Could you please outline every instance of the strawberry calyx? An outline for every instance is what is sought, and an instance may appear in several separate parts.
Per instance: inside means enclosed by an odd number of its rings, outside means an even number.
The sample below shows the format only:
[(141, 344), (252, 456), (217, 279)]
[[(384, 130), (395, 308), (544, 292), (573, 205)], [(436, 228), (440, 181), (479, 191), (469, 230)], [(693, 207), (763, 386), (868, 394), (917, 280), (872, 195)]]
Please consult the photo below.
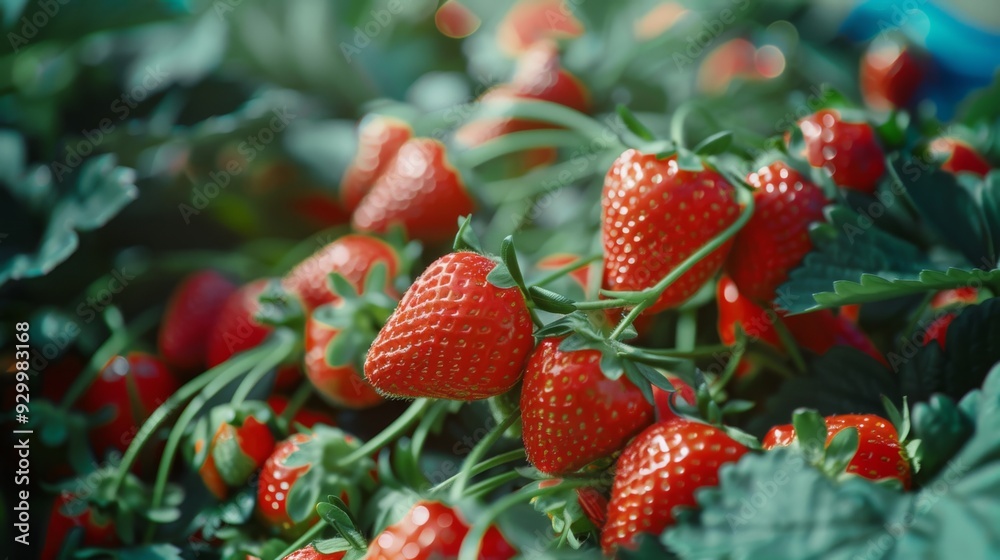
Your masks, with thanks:
[(188, 448), (194, 452), (190, 462), (202, 472), (203, 476), (217, 477), (224, 486), (220, 488), (210, 487), (217, 496), (225, 493), (225, 487), (234, 487), (245, 483), (260, 466), (269, 454), (274, 445), (274, 438), (272, 434), (273, 414), (269, 406), (262, 401), (247, 401), (236, 405), (221, 405), (214, 408), (196, 424), (192, 436), (193, 444)]
[(831, 478), (836, 479), (852, 476), (847, 473), (847, 466), (857, 453), (859, 433), (856, 427), (846, 427), (838, 432), (827, 445), (828, 432), (825, 420), (816, 410), (800, 409), (793, 414), (792, 423), (796, 440), (791, 444), (798, 447), (806, 461)]

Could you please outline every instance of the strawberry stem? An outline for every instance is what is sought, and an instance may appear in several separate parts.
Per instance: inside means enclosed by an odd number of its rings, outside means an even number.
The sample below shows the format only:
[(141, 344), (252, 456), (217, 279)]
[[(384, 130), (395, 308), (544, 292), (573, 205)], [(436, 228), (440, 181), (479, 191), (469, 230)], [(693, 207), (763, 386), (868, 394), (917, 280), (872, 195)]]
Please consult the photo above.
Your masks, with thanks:
[(464, 493), (465, 497), (473, 499), (479, 499), (489, 494), (498, 488), (521, 477), (519, 473), (515, 471), (509, 471), (492, 477), (467, 487)]
[(295, 415), (309, 398), (313, 393), (314, 388), (311, 382), (306, 382), (299, 387), (292, 396), (278, 420), (278, 424), (283, 427), (287, 436), (291, 431), (291, 424)]
[[(169, 434), (160, 462), (153, 488), (150, 506), (154, 510), (162, 504), (167, 482), (174, 457), (188, 426), (215, 395), (246, 372), (246, 367), (235, 368), (214, 378), (195, 399), (191, 401), (181, 414)], [(287, 353), (286, 349), (294, 338), (291, 332), (283, 329), (275, 331), (266, 341), (254, 349), (239, 355), (240, 359), (253, 352), (254, 360), (235, 360), (241, 364), (256, 364), (250, 370), (250, 375), (259, 376), (261, 370), (268, 371), (283, 360)], [(156, 521), (152, 520), (146, 535), (147, 541), (151, 539), (155, 528)], [(259, 358), (253, 350), (261, 349)]]
[[(295, 337), (289, 330), (276, 331), (275, 336), (280, 339), (280, 344), (276, 347), (274, 352), (268, 354), (266, 358), (257, 364), (240, 383), (231, 400), (231, 405), (235, 408), (244, 402), (254, 388), (259, 384), (261, 380), (290, 355), (295, 346)], [(288, 333), (279, 337), (277, 337), (278, 332)]]
[(585, 138), (596, 140), (604, 138), (617, 148), (619, 152), (624, 149), (615, 133), (608, 127), (589, 116), (561, 104), (538, 100), (482, 104), (474, 118), (505, 117), (538, 121), (555, 125), (577, 132)]
[(435, 401), (431, 399), (421, 398), (415, 400), (395, 421), (374, 437), (353, 452), (336, 463), (336, 468), (346, 468), (358, 460), (369, 456), (390, 442), (404, 434), (419, 420)]
[(475, 446), (466, 458), (451, 490), (450, 496), (452, 500), (457, 502), (461, 499), (472, 470), (476, 464), (495, 443), (502, 437), (504, 433), (520, 416), (520, 409), (518, 406), (497, 425), (492, 428)]
[(531, 130), (506, 134), (489, 140), (462, 153), (455, 158), (456, 166), (462, 169), (471, 169), (508, 154), (534, 149), (556, 147), (564, 147), (568, 148), (579, 147), (585, 143), (585, 139), (578, 132), (558, 129), (548, 129), (546, 130)]
[(564, 480), (557, 484), (543, 488), (538, 487), (538, 481), (500, 499), (484, 511), (470, 529), (463, 541), (457, 560), (474, 560), (478, 558), (482, 540), (494, 520), (507, 510), (521, 503), (529, 501), (533, 498), (553, 494), (566, 490), (591, 485), (591, 480)]
[[(503, 464), (514, 461), (523, 460), (526, 456), (526, 452), (522, 447), (514, 450), (495, 456), (476, 465), (470, 470), (470, 476), (474, 476)], [(430, 489), (429, 493), (432, 494), (440, 491), (446, 488), (456, 481), (459, 475), (459, 473), (449, 478)]]
[[(611, 339), (618, 340), (626, 330), (644, 310), (653, 305), (664, 291), (684, 274), (706, 257), (717, 249), (740, 230), (748, 222), (754, 211), (755, 207), (754, 200), (750, 190), (734, 185), (737, 189), (738, 195), (743, 199), (744, 209), (733, 223), (708, 243), (691, 255), (652, 287), (642, 291), (645, 295), (644, 299), (633, 307), (614, 329), (610, 336)], [(742, 181), (738, 184), (742, 185)]]
[[(96, 350), (87, 365), (75, 379), (66, 393), (60, 406), (62, 412), (68, 411), (79, 398), (88, 390), (109, 360), (123, 352), (130, 347), (149, 330), (157, 325), (162, 314), (162, 306), (157, 306), (144, 312), (137, 317), (127, 329), (115, 332)], [(105, 310), (105, 314), (118, 313), (117, 307), (111, 307)]]

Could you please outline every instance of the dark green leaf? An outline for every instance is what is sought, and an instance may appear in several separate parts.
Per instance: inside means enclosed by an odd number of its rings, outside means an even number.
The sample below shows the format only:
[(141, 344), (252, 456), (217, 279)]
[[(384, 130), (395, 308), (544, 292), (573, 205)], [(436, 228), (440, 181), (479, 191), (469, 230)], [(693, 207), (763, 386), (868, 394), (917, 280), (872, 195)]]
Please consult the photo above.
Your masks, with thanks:
[(792, 422), (798, 444), (809, 461), (814, 463), (823, 457), (827, 435), (827, 428), (823, 417), (814, 410), (801, 409), (796, 411), (792, 417)]
[(340, 506), (324, 502), (316, 505), (316, 510), (324, 521), (330, 525), (349, 543), (352, 548), (361, 549), (367, 548), (367, 542), (357, 529), (353, 521), (347, 511)]
[(824, 467), (828, 472), (835, 473), (841, 473), (846, 471), (848, 465), (858, 451), (859, 439), (858, 428), (853, 427), (846, 427), (835, 434), (827, 447), (824, 459)]
[(616, 106), (616, 111), (627, 129), (641, 139), (647, 141), (652, 141), (657, 140), (655, 136), (644, 124), (643, 125), (627, 106), (620, 104)]
[(931, 396), (927, 402), (916, 403), (913, 408), (912, 419), (913, 436), (921, 440), (920, 452), (921, 468), (917, 474), (917, 480), (924, 483), (939, 473), (941, 469), (961, 448), (972, 434), (974, 426), (972, 420), (961, 411), (952, 399), (943, 395), (937, 394)]
[(576, 310), (573, 300), (559, 294), (536, 286), (530, 286), (529, 291), (532, 300), (538, 308), (550, 312), (564, 314), (571, 313)]
[(504, 289), (516, 287), (518, 286), (516, 279), (513, 276), (507, 266), (502, 263), (498, 263), (494, 269), (488, 274), (486, 280), (491, 284), (499, 288)]
[(526, 290), (525, 283), (519, 265), (513, 240), (513, 236), (509, 235), (501, 242), (501, 257), (502, 261), (506, 266), (516, 285), (524, 291)]
[(727, 150), (732, 143), (733, 139), (733, 134), (729, 131), (723, 131), (712, 135), (704, 139), (692, 150), (697, 154), (704, 156), (719, 154)]

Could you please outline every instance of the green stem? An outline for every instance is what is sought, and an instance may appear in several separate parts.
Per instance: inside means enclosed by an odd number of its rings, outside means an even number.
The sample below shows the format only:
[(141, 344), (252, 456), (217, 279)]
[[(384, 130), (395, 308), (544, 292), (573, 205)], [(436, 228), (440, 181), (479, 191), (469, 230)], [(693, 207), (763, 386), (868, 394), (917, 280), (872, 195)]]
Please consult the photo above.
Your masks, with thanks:
[[(493, 457), (482, 462), (473, 467), (470, 472), (470, 476), (474, 476), (488, 470), (506, 463), (524, 459), (526, 456), (526, 452), (522, 447)], [(457, 480), (459, 473), (433, 487), (429, 492), (432, 494), (441, 491), (449, 486)]]
[(780, 316), (776, 316), (774, 323), (775, 330), (781, 342), (799, 373), (804, 373), (806, 370), (806, 365), (798, 346), (791, 332), (790, 332)]
[(675, 347), (681, 351), (689, 351), (694, 348), (696, 344), (697, 328), (697, 309), (688, 309), (680, 312), (676, 326)]
[(522, 477), (517, 471), (509, 471), (487, 479), (475, 484), (468, 486), (464, 493), (465, 497), (473, 499), (478, 499), (484, 497), (503, 485)]
[(415, 400), (406, 411), (384, 430), (352, 453), (338, 461), (336, 465), (337, 468), (346, 468), (359, 459), (369, 456), (387, 444), (400, 436), (412, 427), (435, 401), (430, 399), (421, 398)]
[(574, 303), (574, 306), (579, 310), (599, 310), (624, 307), (630, 305), (630, 302), (626, 300), (618, 298), (612, 298), (612, 299), (578, 302)]
[(716, 344), (718, 345), (699, 346), (686, 351), (674, 349), (661, 349), (637, 348), (647, 354), (680, 358), (698, 358), (708, 356), (712, 356), (720, 352), (728, 351), (730, 347), (723, 344)]
[(539, 148), (570, 147), (580, 146), (583, 142), (581, 135), (577, 132), (558, 129), (545, 129), (516, 132), (500, 136), (487, 141), (458, 155), (456, 159), (456, 165), (463, 169), (471, 169), (508, 154)]
[[(605, 139), (609, 143), (619, 143), (617, 135), (610, 129), (591, 117), (561, 104), (537, 100), (508, 103), (482, 103), (473, 118), (507, 117), (544, 122), (577, 132), (586, 138), (593, 139)], [(618, 147), (625, 149), (619, 144)]]
[(301, 409), (305, 402), (309, 399), (313, 392), (313, 387), (312, 383), (306, 382), (299, 387), (289, 400), (285, 409), (279, 417), (278, 421), (279, 425), (286, 428), (290, 427), (296, 413)]
[(647, 354), (641, 350), (625, 344), (617, 344), (618, 356), (627, 357), (633, 361), (667, 369), (671, 369), (688, 362), (686, 359), (660, 355)]
[(520, 503), (529, 501), (533, 498), (551, 494), (565, 490), (586, 486), (592, 483), (588, 480), (563, 480), (561, 483), (543, 488), (538, 488), (536, 484), (531, 485), (500, 499), (488, 508), (481, 514), (464, 539), (457, 560), (476, 560), (478, 557), (482, 539), (492, 524), (503, 512)]
[(447, 414), (451, 403), (447, 401), (437, 401), (425, 415), (415, 429), (411, 439), (411, 446), (409, 452), (411, 456), (411, 462), (415, 465), (419, 465), (419, 459), (424, 445), (431, 431), (443, 415)]
[(237, 407), (243, 403), (252, 391), (268, 373), (288, 357), (295, 345), (295, 337), (289, 331), (282, 329), (271, 335), (282, 339), (274, 352), (268, 354), (266, 358), (262, 360), (250, 371), (237, 388), (230, 402), (231, 406)]
[(530, 285), (541, 287), (546, 285), (570, 273), (603, 259), (603, 254), (596, 254), (585, 258), (581, 258), (557, 269)]
[(503, 434), (520, 416), (520, 408), (515, 408), (504, 420), (490, 430), (474, 447), (464, 461), (450, 494), (453, 501), (457, 501), (461, 499), (473, 468), (493, 445), (501, 438)]
[(644, 300), (635, 306), (619, 323), (610, 335), (610, 339), (619, 339), (623, 333), (644, 310), (654, 304), (663, 292), (689, 270), (710, 254), (720, 247), (734, 235), (748, 222), (754, 211), (754, 199), (749, 190), (744, 190), (737, 186), (738, 192), (743, 195), (745, 207), (735, 222), (690, 256), (652, 287), (642, 291), (646, 294)]
[(109, 360), (123, 352), (130, 347), (149, 330), (156, 326), (162, 313), (162, 306), (157, 306), (144, 312), (137, 317), (128, 329), (114, 333), (97, 349), (85, 368), (75, 379), (66, 393), (60, 406), (61, 411), (68, 411), (79, 398), (87, 391)]
[(298, 550), (317, 537), (327, 525), (322, 520), (313, 526), (305, 533), (274, 558), (273, 560), (281, 560), (287, 556)]
[(674, 112), (670, 125), (670, 137), (678, 149), (685, 147), (684, 140), (684, 127), (686, 119), (692, 113), (695, 108), (693, 104), (693, 99), (680, 105)]
[(536, 170), (522, 176), (489, 183), (488, 188), (483, 190), (482, 194), (491, 198), (493, 203), (500, 203), (519, 200), (543, 194), (560, 189), (597, 172), (600, 167), (589, 161), (582, 166), (574, 159)]

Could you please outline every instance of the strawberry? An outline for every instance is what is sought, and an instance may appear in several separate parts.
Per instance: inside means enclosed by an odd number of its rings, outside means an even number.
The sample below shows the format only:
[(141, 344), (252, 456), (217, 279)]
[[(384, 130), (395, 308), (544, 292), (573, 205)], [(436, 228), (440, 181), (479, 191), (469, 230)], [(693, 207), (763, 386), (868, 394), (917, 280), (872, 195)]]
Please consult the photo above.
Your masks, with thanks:
[[(366, 408), (380, 404), (384, 400), (364, 378), (363, 367), (357, 367), (349, 357), (345, 363), (332, 366), (328, 360), (328, 347), (339, 336), (349, 336), (353, 340), (357, 340), (356, 331), (344, 331), (345, 326), (350, 326), (352, 317), (338, 317), (336, 303), (319, 308), (315, 313), (311, 314), (307, 322), (305, 338), (305, 370), (307, 377), (320, 394), (330, 402), (339, 406), (356, 409)], [(348, 342), (347, 351), (354, 352), (363, 365), (364, 347), (370, 345), (371, 338), (361, 335), (362, 341)]]
[[(255, 317), (262, 307), (258, 299), (268, 285), (268, 279), (260, 279), (243, 286), (230, 295), (223, 306), (208, 338), (207, 349), (207, 366), (213, 367), (226, 361), (233, 355), (258, 346), (271, 332), (271, 327), (260, 323)], [(275, 387), (287, 387), (294, 384), (299, 378), (298, 368), (292, 366), (284, 366), (279, 369), (275, 383)]]
[(961, 288), (951, 289), (941, 291), (935, 294), (930, 303), (930, 308), (934, 310), (939, 310), (948, 307), (969, 305), (977, 303), (979, 294), (977, 289), (973, 287), (965, 287)]
[[(606, 520), (608, 500), (597, 488), (587, 486), (569, 489), (556, 489), (550, 493), (531, 498), (531, 503), (535, 510), (546, 514), (552, 523), (552, 528), (556, 535), (561, 535), (568, 530), (574, 537), (587, 534), (596, 530), (599, 533)], [(539, 481), (538, 488), (543, 489), (555, 487), (563, 482), (561, 478), (548, 478)]]
[[(305, 408), (301, 408), (294, 413), (290, 421), (292, 426), (299, 425), (305, 428), (312, 428), (318, 424), (326, 425), (331, 427), (336, 425), (336, 419), (325, 413)], [(281, 416), (287, 408), (289, 402), (287, 398), (279, 395), (273, 395), (268, 397), (266, 402), (272, 411), (275, 417)]]
[(946, 347), (947, 332), (950, 325), (957, 317), (957, 313), (945, 313), (934, 319), (927, 327), (924, 332), (922, 340), (922, 345), (926, 346), (932, 342), (937, 342), (943, 351)]
[(693, 406), (697, 404), (697, 399), (694, 389), (689, 385), (681, 380), (668, 375), (668, 379), (675, 389), (675, 392), (669, 392), (657, 386), (652, 386), (656, 416), (656, 421), (664, 421), (670, 419), (679, 417), (672, 406), (682, 405)]
[(734, 79), (747, 80), (759, 80), (765, 77), (761, 72), (762, 64), (759, 69), (759, 62), (765, 62), (765, 58), (760, 56), (757, 49), (753, 43), (743, 38), (736, 38), (724, 43), (707, 54), (699, 67), (697, 78), (698, 88), (707, 93), (716, 95), (723, 94)]
[[(537, 43), (521, 56), (512, 82), (494, 88), (485, 93), (479, 100), (480, 104), (486, 105), (529, 100), (540, 100), (561, 104), (581, 112), (588, 112), (590, 108), (590, 96), (586, 87), (573, 74), (561, 68), (558, 48), (554, 43), (543, 41)], [(476, 146), (509, 133), (552, 128), (544, 123), (515, 118), (493, 117), (476, 119), (464, 125), (456, 131), (456, 140), (464, 146)], [(535, 148), (518, 155), (521, 171), (549, 163), (556, 158), (555, 148)]]
[(220, 501), (228, 496), (230, 488), (245, 484), (252, 474), (264, 464), (274, 448), (276, 440), (267, 424), (271, 418), (271, 411), (264, 403), (246, 402), (238, 410), (227, 406), (216, 407), (197, 425), (193, 444), (194, 462), (205, 485)]
[(457, 0), (447, 0), (435, 11), (435, 25), (439, 32), (450, 38), (463, 38), (469, 36), (478, 29), (481, 24), (481, 19), (469, 8)]
[(610, 380), (602, 371), (600, 365), (602, 354), (597, 350), (560, 351), (558, 347), (562, 339), (550, 338), (541, 341), (527, 362), (521, 396), (521, 403), (524, 444), (528, 459), (538, 470), (550, 474), (560, 474), (575, 471), (596, 460), (610, 455), (622, 448), (629, 439), (653, 421), (653, 408), (634, 384), (625, 377)]
[(92, 509), (86, 501), (69, 492), (64, 492), (55, 498), (44, 535), (44, 544), (40, 559), (45, 560), (54, 560), (60, 557), (60, 551), (69, 539), (71, 531), (77, 528), (82, 529), (82, 538), (74, 543), (76, 547), (114, 547), (120, 545), (120, 540), (111, 519), (106, 519)]
[(990, 163), (972, 147), (957, 138), (947, 137), (939, 137), (931, 142), (929, 147), (932, 155), (943, 158), (941, 169), (954, 174), (965, 172), (972, 173), (982, 177), (989, 173), (991, 169)]
[[(360, 490), (372, 487), (372, 481), (367, 466), (352, 465), (347, 468), (338, 467), (336, 462), (360, 447), (361, 441), (340, 429), (317, 425), (313, 432), (294, 434), (277, 445), (264, 464), (258, 482), (256, 509), (257, 515), (266, 525), (275, 529), (288, 538), (296, 538), (320, 519), (313, 508), (319, 500), (328, 495), (335, 495), (348, 504), (360, 503)], [(367, 458), (364, 465), (374, 465)]]
[(892, 41), (881, 41), (872, 43), (862, 57), (860, 67), (860, 85), (863, 98), (868, 106), (881, 110), (889, 110), (895, 107), (905, 107), (909, 105), (924, 79), (924, 70), (922, 62), (911, 50)]
[(625, 449), (617, 461), (607, 518), (601, 537), (601, 547), (610, 557), (617, 548), (632, 548), (640, 532), (657, 535), (674, 522), (674, 508), (681, 506), (696, 506), (695, 493), (699, 488), (717, 485), (719, 468), (726, 463), (736, 461), (749, 450), (730, 437), (722, 430), (713, 426), (683, 419), (676, 419), (652, 425), (636, 437)]
[(833, 109), (824, 109), (802, 119), (798, 123), (805, 141), (805, 154), (811, 166), (824, 169), (837, 185), (869, 194), (873, 194), (885, 170), (884, 154), (870, 125), (863, 122), (850, 122), (843, 120), (839, 112)]
[(342, 560), (347, 552), (344, 551), (336, 552), (328, 554), (321, 553), (311, 544), (309, 544), (304, 547), (299, 549), (284, 557), (282, 560)]
[(409, 125), (401, 120), (383, 115), (369, 114), (359, 124), (359, 140), (356, 154), (342, 176), (340, 187), (340, 197), (343, 207), (349, 212), (353, 212), (371, 189), (375, 182), (393, 160), (400, 148), (413, 135)]
[[(905, 488), (909, 489), (911, 480), (911, 467), (904, 447), (900, 445), (896, 429), (889, 421), (876, 415), (845, 414), (826, 417), (827, 437), (826, 442), (828, 446), (836, 434), (844, 428), (852, 427), (858, 430), (858, 449), (848, 466), (846, 471), (873, 480), (892, 478), (899, 479)], [(794, 427), (790, 424), (773, 427), (766, 435), (762, 442), (763, 449), (771, 449), (790, 445), (796, 438)]]
[(93, 429), (91, 439), (96, 451), (100, 454), (112, 449), (124, 452), (148, 416), (179, 388), (179, 383), (173, 373), (156, 357), (140, 352), (131, 352), (124, 356), (116, 356), (107, 362), (97, 377), (78, 402), (77, 407), (84, 412), (105, 414), (104, 409), (111, 413), (109, 419)]
[(343, 236), (326, 245), (294, 267), (282, 280), (282, 285), (285, 290), (298, 296), (306, 310), (311, 310), (323, 304), (337, 301), (340, 297), (330, 289), (328, 277), (330, 273), (339, 273), (358, 289), (370, 270), (378, 262), (384, 263), (387, 268), (385, 291), (392, 291), (392, 281), (398, 273), (403, 259), (393, 246), (378, 238), (367, 235), (352, 234)]
[(171, 296), (161, 323), (158, 339), (159, 353), (169, 365), (179, 370), (192, 370), (204, 367), (207, 355), (207, 340), (216, 319), (227, 299), (237, 288), (235, 284), (217, 272), (210, 270), (205, 270), (188, 275), (177, 287)]
[(403, 144), (394, 160), (390, 163), (354, 212), (352, 224), (357, 231), (385, 233), (394, 225), (402, 225), (412, 238), (428, 242), (436, 242), (448, 239), (454, 235), (458, 218), (470, 214), (474, 208), (474, 203), (459, 174), (446, 160), (446, 147), (437, 140), (426, 138), (414, 138)]
[[(734, 222), (739, 212), (734, 189), (719, 173), (707, 168), (701, 171), (686, 171), (679, 168), (675, 156), (662, 160), (651, 154), (644, 154), (630, 148), (618, 157), (605, 177), (603, 196), (604, 284), (606, 289), (624, 291), (639, 291), (653, 286), (683, 261)], [(721, 267), (731, 244), (731, 239), (711, 253), (674, 282), (647, 311), (651, 314), (679, 305), (698, 290)]]
[(524, 298), (518, 288), (499, 288), (487, 282), (487, 275), (498, 265), (487, 257), (472, 252), (456, 252), (445, 255), (431, 264), (405, 293), (400, 303), (379, 333), (368, 353), (364, 371), (370, 383), (382, 394), (399, 397), (429, 397), (462, 400), (475, 400), (501, 394), (511, 389), (520, 378), (523, 366), (533, 346), (531, 317)]
[(885, 358), (868, 338), (848, 317), (836, 315), (829, 309), (785, 317), (783, 312), (763, 308), (742, 294), (733, 280), (724, 275), (717, 285), (717, 300), (719, 309), (718, 330), (721, 342), (729, 346), (736, 342), (735, 327), (738, 322), (748, 337), (759, 340), (778, 349), (782, 349), (782, 343), (774, 323), (780, 320), (799, 345), (821, 356), (834, 346), (843, 345), (855, 347), (885, 364)]
[[(424, 560), (457, 558), (462, 542), (470, 528), (458, 510), (439, 502), (421, 501), (413, 506), (401, 520), (387, 528), (370, 542), (365, 560)], [(484, 535), (478, 557), (481, 560), (505, 560), (514, 557), (517, 553), (494, 525)]]
[(809, 232), (810, 223), (823, 221), (823, 208), (827, 201), (821, 189), (807, 180), (799, 173), (782, 162), (776, 162), (749, 175), (747, 180), (754, 188), (755, 212), (748, 222), (737, 234), (724, 269), (740, 289), (741, 294), (762, 302), (769, 302), (774, 299), (776, 289), (788, 279), (788, 273), (797, 266), (812, 248)]
[(520, 0), (507, 13), (501, 21), (497, 29), (497, 40), (501, 49), (509, 55), (519, 55), (541, 40), (568, 39), (581, 36), (584, 31), (583, 25), (562, 0)]

